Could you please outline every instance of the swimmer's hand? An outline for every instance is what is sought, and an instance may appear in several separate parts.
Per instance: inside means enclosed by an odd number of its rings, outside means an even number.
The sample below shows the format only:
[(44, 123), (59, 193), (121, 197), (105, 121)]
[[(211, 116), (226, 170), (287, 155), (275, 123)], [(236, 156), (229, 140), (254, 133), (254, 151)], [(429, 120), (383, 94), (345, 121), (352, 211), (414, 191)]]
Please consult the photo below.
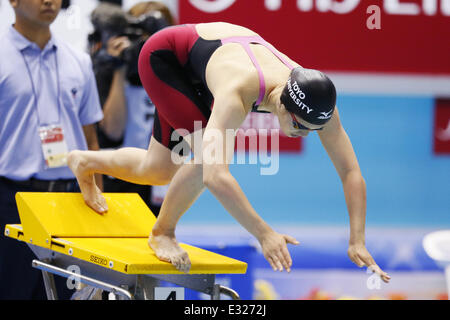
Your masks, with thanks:
[(264, 256), (270, 264), (274, 271), (283, 271), (283, 266), (289, 273), (292, 265), (292, 261), (291, 257), (287, 248), (287, 243), (298, 245), (299, 243), (296, 239), (288, 235), (279, 234), (272, 231), (261, 238), (260, 242)]
[(360, 267), (364, 267), (365, 266), (372, 271), (380, 276), (382, 280), (386, 283), (392, 278), (377, 265), (372, 257), (363, 244), (351, 244), (347, 252), (349, 257), (354, 263)]

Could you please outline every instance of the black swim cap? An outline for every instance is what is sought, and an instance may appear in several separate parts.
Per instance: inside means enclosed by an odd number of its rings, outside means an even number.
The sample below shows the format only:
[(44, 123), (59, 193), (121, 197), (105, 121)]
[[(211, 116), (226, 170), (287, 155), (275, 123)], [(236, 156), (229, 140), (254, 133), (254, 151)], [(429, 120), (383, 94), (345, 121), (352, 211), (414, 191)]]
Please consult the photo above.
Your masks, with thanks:
[(330, 79), (324, 74), (318, 70), (308, 69), (297, 67), (292, 70), (290, 75), (281, 95), (280, 99), (287, 110), (297, 115), (307, 122), (316, 125), (321, 125), (326, 123), (331, 117), (335, 108), (336, 100), (336, 90), (334, 85)]

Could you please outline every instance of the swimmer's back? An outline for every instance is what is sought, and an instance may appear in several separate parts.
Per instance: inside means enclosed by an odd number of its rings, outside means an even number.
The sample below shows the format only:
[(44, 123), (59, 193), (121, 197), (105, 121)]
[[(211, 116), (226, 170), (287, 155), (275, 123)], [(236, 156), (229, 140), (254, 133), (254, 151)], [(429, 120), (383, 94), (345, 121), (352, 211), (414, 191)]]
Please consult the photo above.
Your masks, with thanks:
[[(251, 106), (256, 100), (260, 92), (259, 77), (254, 64), (242, 45), (238, 43), (228, 43), (230, 44), (220, 46), (211, 56), (205, 69), (205, 81), (213, 96), (216, 97), (218, 92), (228, 92), (224, 95), (230, 94), (226, 88), (242, 88), (241, 93), (242, 94), (247, 106)], [(267, 88), (273, 87), (277, 84), (286, 80), (291, 70), (266, 47), (257, 43), (249, 45), (264, 76), (264, 81)], [(195, 28), (199, 36), (205, 40), (222, 40), (235, 37), (245, 37), (260, 36), (259, 34), (245, 27), (223, 22), (215, 22), (213, 23), (204, 23), (196, 24)], [(294, 66), (298, 66), (298, 64), (285, 55), (274, 48), (287, 61)]]
[(196, 29), (199, 36), (206, 40), (216, 40), (230, 37), (241, 36), (254, 36), (258, 34), (251, 30), (244, 27), (224, 22), (214, 22), (212, 23), (202, 23), (196, 24)]

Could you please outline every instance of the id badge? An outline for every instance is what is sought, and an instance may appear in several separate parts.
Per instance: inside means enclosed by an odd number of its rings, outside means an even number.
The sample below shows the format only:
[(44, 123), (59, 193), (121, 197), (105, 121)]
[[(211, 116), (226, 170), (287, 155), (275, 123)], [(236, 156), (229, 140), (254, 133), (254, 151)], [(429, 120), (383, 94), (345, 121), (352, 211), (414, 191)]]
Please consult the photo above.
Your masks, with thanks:
[(50, 125), (46, 126), (41, 126), (39, 129), (39, 134), (41, 142), (42, 149), (47, 168), (55, 168), (62, 167), (67, 165), (67, 161), (68, 149), (66, 141), (64, 137), (64, 133), (61, 125)]

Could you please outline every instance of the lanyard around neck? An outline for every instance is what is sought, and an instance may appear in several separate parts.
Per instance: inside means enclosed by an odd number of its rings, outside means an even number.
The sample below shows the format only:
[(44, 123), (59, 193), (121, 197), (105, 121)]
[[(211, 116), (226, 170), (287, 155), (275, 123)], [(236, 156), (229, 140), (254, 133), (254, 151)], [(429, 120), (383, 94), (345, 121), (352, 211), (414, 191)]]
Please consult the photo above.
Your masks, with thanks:
[[(34, 98), (34, 104), (37, 114), (40, 127), (44, 123), (42, 123), (39, 115), (38, 98), (36, 91), (36, 88), (29, 65), (22, 50), (19, 50), (23, 58), (31, 84), (33, 94)], [(60, 94), (60, 85), (59, 68), (57, 54), (55, 46), (52, 50), (53, 50), (56, 68), (56, 72), (57, 92), (58, 116), (57, 124), (60, 120), (61, 111)], [(41, 64), (43, 63), (42, 58), (41, 56), (40, 59), (40, 68), (42, 67)]]

